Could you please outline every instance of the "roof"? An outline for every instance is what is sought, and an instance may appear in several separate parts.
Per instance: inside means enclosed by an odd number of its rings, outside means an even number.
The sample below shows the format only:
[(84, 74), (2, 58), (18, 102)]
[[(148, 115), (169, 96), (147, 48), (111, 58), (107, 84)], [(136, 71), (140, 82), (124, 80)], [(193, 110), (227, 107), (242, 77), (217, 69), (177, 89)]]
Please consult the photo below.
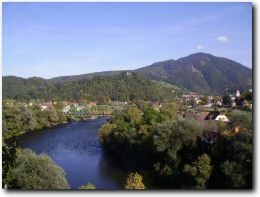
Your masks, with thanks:
[(209, 113), (207, 112), (202, 112), (198, 114), (197, 113), (196, 120), (200, 122), (204, 121)]
[(215, 120), (216, 118), (220, 113), (221, 112), (216, 111), (213, 111), (209, 112), (207, 116), (206, 115), (205, 120)]

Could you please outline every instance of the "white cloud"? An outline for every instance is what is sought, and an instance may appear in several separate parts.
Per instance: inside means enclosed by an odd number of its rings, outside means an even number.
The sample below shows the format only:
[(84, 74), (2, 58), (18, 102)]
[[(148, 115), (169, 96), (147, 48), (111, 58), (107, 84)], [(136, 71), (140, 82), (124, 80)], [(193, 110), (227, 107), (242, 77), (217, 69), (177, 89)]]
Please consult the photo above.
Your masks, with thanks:
[(226, 36), (220, 36), (216, 38), (218, 39), (217, 40), (220, 42), (221, 42), (225, 43), (229, 41), (228, 37)]
[(195, 47), (199, 50), (204, 49), (204, 46), (200, 45), (198, 45)]

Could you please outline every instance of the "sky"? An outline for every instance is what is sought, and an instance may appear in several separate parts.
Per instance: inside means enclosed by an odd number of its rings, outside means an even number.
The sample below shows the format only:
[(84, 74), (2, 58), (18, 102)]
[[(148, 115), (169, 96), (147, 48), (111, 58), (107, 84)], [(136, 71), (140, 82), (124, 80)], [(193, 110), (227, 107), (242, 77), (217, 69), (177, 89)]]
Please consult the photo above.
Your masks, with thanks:
[(46, 78), (68, 75), (72, 75), (112, 70), (130, 70), (150, 65), (155, 62), (171, 59), (177, 59), (194, 53), (201, 52), (209, 53), (218, 56), (229, 58), (252, 69), (252, 3), (246, 3), (3, 3), (2, 9), (2, 27), (3, 75), (14, 75), (24, 77), (36, 76)]

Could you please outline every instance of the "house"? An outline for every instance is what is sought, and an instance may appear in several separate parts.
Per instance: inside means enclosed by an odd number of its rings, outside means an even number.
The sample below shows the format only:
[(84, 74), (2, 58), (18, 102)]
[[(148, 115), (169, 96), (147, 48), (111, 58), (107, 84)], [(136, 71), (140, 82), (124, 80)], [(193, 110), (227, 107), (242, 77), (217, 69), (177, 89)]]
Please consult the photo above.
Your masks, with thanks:
[(41, 109), (42, 111), (50, 108), (53, 108), (53, 104), (52, 101), (48, 101), (50, 102), (42, 103), (41, 105)]
[(242, 106), (245, 107), (249, 107), (250, 105), (250, 103), (246, 100), (245, 99), (242, 103)]
[(221, 114), (223, 115), (219, 114), (215, 119), (216, 121), (220, 121), (229, 122), (229, 120), (226, 115)]
[(218, 105), (216, 106), (222, 106), (222, 102), (220, 101), (219, 100), (216, 104)]
[(215, 111), (212, 111), (208, 112), (208, 114), (206, 116), (204, 120), (215, 120), (216, 118), (220, 113), (221, 112)]
[(241, 95), (239, 90), (237, 90), (236, 95), (236, 97), (240, 97)]
[(90, 108), (96, 106), (96, 102), (89, 102), (88, 104), (88, 108), (89, 106)]
[(199, 122), (203, 122), (207, 116), (208, 114), (208, 112), (200, 112), (202, 113), (198, 113), (195, 118), (195, 120)]
[(85, 106), (84, 106), (79, 105), (75, 106), (77, 111), (79, 111), (85, 109)]
[(62, 111), (65, 113), (69, 113), (68, 112), (70, 109), (70, 105), (66, 105), (63, 109)]
[(203, 106), (209, 108), (210, 108), (214, 107), (214, 103), (209, 103), (205, 105)]
[(154, 109), (159, 111), (159, 110), (161, 107), (162, 106), (160, 102), (159, 101), (155, 101), (151, 103)]
[(231, 106), (234, 107), (236, 107), (236, 103), (233, 99), (231, 102)]

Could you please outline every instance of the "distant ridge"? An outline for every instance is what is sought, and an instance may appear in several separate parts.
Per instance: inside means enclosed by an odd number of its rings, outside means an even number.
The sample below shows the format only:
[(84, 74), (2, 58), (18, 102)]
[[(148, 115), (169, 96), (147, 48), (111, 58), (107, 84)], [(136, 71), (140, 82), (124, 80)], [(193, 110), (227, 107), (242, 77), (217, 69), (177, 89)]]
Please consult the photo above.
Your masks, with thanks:
[[(227, 58), (219, 57), (206, 53), (196, 53), (185, 57), (180, 58), (176, 60), (171, 59), (155, 63), (151, 65), (134, 70), (128, 70), (128, 72), (136, 72), (141, 74), (152, 80), (163, 81), (177, 86), (184, 89), (196, 92), (211, 94), (217, 94), (230, 93), (234, 92), (238, 89), (241, 91), (246, 91), (250, 88), (252, 88), (252, 70), (246, 67), (241, 64)], [(30, 79), (30, 81), (34, 79), (35, 83), (45, 86), (50, 83), (63, 83), (77, 81), (88, 80), (98, 76), (114, 76), (127, 71), (125, 70), (120, 70), (118, 71), (108, 71), (91, 73), (87, 74), (66, 76), (57, 77), (46, 80), (35, 77)], [(13, 81), (12, 84), (14, 89), (16, 83), (26, 83), (23, 78), (11, 76)], [(3, 85), (5, 84), (5, 80), (3, 80)]]
[(94, 78), (92, 77), (97, 76), (113, 76), (121, 73), (125, 71), (123, 70), (119, 71), (107, 71), (97, 72), (85, 74), (78, 75), (62, 76), (49, 79), (49, 81), (56, 82), (61, 82), (76, 81), (81, 80)]
[(242, 91), (245, 91), (252, 87), (252, 70), (246, 67), (241, 64), (226, 58), (221, 57), (217, 57), (207, 53), (197, 53), (175, 60), (171, 60), (160, 62), (155, 63), (149, 66), (138, 69), (136, 71), (143, 74), (151, 79), (165, 81), (169, 83), (175, 84), (181, 87), (192, 91), (204, 93), (214, 93), (233, 92), (238, 89)]

